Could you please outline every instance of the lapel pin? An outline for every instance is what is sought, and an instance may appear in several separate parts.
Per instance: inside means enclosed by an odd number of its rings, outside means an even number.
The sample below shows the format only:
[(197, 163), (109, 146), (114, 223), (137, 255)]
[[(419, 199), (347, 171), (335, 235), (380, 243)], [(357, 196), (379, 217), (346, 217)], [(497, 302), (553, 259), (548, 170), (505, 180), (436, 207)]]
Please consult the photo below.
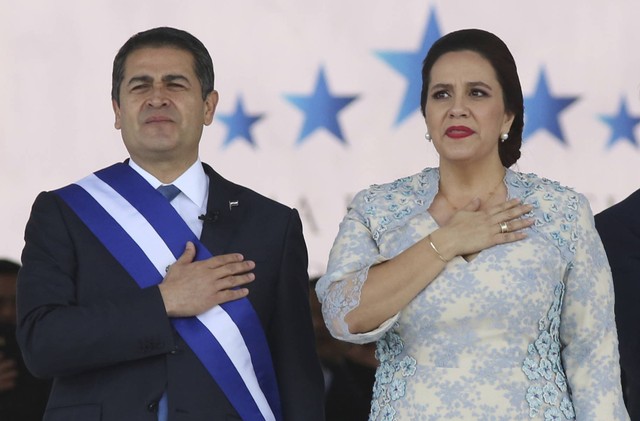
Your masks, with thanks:
[(229, 209), (231, 212), (232, 208), (239, 206), (237, 205), (239, 205), (239, 201), (235, 200), (237, 201), (229, 201)]

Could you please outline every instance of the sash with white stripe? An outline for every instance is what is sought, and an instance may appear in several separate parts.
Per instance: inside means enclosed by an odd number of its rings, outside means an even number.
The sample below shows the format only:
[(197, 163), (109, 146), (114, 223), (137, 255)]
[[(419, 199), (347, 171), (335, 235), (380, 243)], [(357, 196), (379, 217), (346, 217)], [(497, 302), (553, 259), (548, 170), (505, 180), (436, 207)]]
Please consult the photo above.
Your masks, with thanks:
[[(196, 244), (196, 260), (204, 260), (212, 256), (166, 199), (128, 165), (120, 163), (99, 171), (77, 182), (56, 191), (128, 272), (142, 289), (162, 282), (166, 266), (173, 263), (183, 252), (187, 240)], [(282, 421), (280, 401), (275, 374), (267, 341), (259, 319), (247, 297), (217, 306), (198, 316), (185, 318), (171, 318), (172, 324), (198, 357), (225, 394), (243, 420)]]

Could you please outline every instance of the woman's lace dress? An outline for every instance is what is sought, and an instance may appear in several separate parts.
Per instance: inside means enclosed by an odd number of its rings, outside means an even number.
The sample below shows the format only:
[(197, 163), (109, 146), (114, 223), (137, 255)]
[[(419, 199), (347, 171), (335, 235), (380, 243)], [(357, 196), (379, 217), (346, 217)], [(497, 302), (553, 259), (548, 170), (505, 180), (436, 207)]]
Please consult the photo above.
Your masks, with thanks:
[(376, 375), (370, 419), (375, 420), (601, 420), (628, 420), (621, 393), (611, 276), (605, 253), (595, 228), (589, 204), (583, 196), (556, 183), (531, 174), (521, 174), (508, 170), (505, 179), (509, 198), (519, 198), (535, 207), (527, 216), (535, 219), (526, 239), (484, 250), (469, 262), (460, 257), (454, 258), (431, 284), (404, 309), (373, 332), (350, 335), (344, 322), (345, 315), (358, 305), (361, 289), (370, 266), (392, 258), (437, 228), (437, 224), (427, 211), (437, 191), (439, 174), (437, 169), (427, 169), (418, 174), (383, 185), (375, 185), (356, 196), (343, 222), (331, 252), (327, 273), (316, 285), (327, 325), (335, 336), (351, 342), (377, 342), (377, 357), (381, 363)]

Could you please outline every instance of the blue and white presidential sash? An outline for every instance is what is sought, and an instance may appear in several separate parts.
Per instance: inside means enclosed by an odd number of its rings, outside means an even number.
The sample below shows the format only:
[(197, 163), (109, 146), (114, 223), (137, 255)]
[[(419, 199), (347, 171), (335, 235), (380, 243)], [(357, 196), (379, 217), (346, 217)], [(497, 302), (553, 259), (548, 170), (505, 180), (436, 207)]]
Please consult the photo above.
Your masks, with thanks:
[[(175, 262), (183, 252), (187, 240), (196, 244), (196, 260), (204, 260), (212, 256), (167, 200), (127, 164), (120, 163), (99, 171), (77, 182), (56, 191), (128, 272), (141, 288), (157, 285), (163, 280), (166, 267)], [(198, 316), (185, 318), (170, 318), (174, 327), (199, 358), (230, 401), (243, 420), (282, 420), (278, 387), (267, 341), (258, 316), (246, 297), (217, 306)]]

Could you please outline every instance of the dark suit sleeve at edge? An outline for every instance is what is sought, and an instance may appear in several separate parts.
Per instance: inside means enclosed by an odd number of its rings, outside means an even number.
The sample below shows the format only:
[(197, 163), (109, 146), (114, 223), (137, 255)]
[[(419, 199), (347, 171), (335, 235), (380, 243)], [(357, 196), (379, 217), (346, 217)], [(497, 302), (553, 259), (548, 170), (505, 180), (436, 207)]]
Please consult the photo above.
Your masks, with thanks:
[(315, 342), (310, 313), (308, 292), (309, 282), (307, 270), (308, 261), (306, 245), (303, 237), (301, 221), (296, 210), (292, 210), (289, 221), (283, 249), (277, 291), (277, 300), (275, 314), (269, 328), (269, 334), (274, 363), (279, 384), (281, 402), (285, 421), (310, 420), (324, 421), (324, 390), (323, 379), (315, 347)]
[[(153, 287), (142, 290), (137, 287), (120, 266), (110, 259), (105, 263), (105, 255), (93, 258), (84, 251), (90, 243), (95, 248), (95, 239), (88, 235), (76, 235), (84, 227), (54, 193), (41, 193), (35, 201), (25, 233), (25, 246), (22, 256), (23, 265), (18, 282), (18, 340), (29, 369), (38, 377), (56, 377), (74, 374), (168, 352), (173, 346), (172, 332), (158, 288)], [(89, 288), (104, 277), (106, 282), (116, 282), (120, 285), (126, 285), (127, 290), (108, 298), (88, 302), (79, 302), (79, 286)], [(95, 273), (95, 279), (87, 273)]]
[(638, 322), (640, 318), (640, 307), (637, 302), (640, 295), (640, 217), (637, 212), (640, 208), (640, 189), (623, 201), (595, 215), (595, 224), (604, 245), (612, 272), (615, 295), (615, 304), (616, 322), (619, 342), (620, 362), (622, 374), (625, 401), (631, 420), (640, 419), (640, 361), (638, 357), (640, 349), (640, 328)]

